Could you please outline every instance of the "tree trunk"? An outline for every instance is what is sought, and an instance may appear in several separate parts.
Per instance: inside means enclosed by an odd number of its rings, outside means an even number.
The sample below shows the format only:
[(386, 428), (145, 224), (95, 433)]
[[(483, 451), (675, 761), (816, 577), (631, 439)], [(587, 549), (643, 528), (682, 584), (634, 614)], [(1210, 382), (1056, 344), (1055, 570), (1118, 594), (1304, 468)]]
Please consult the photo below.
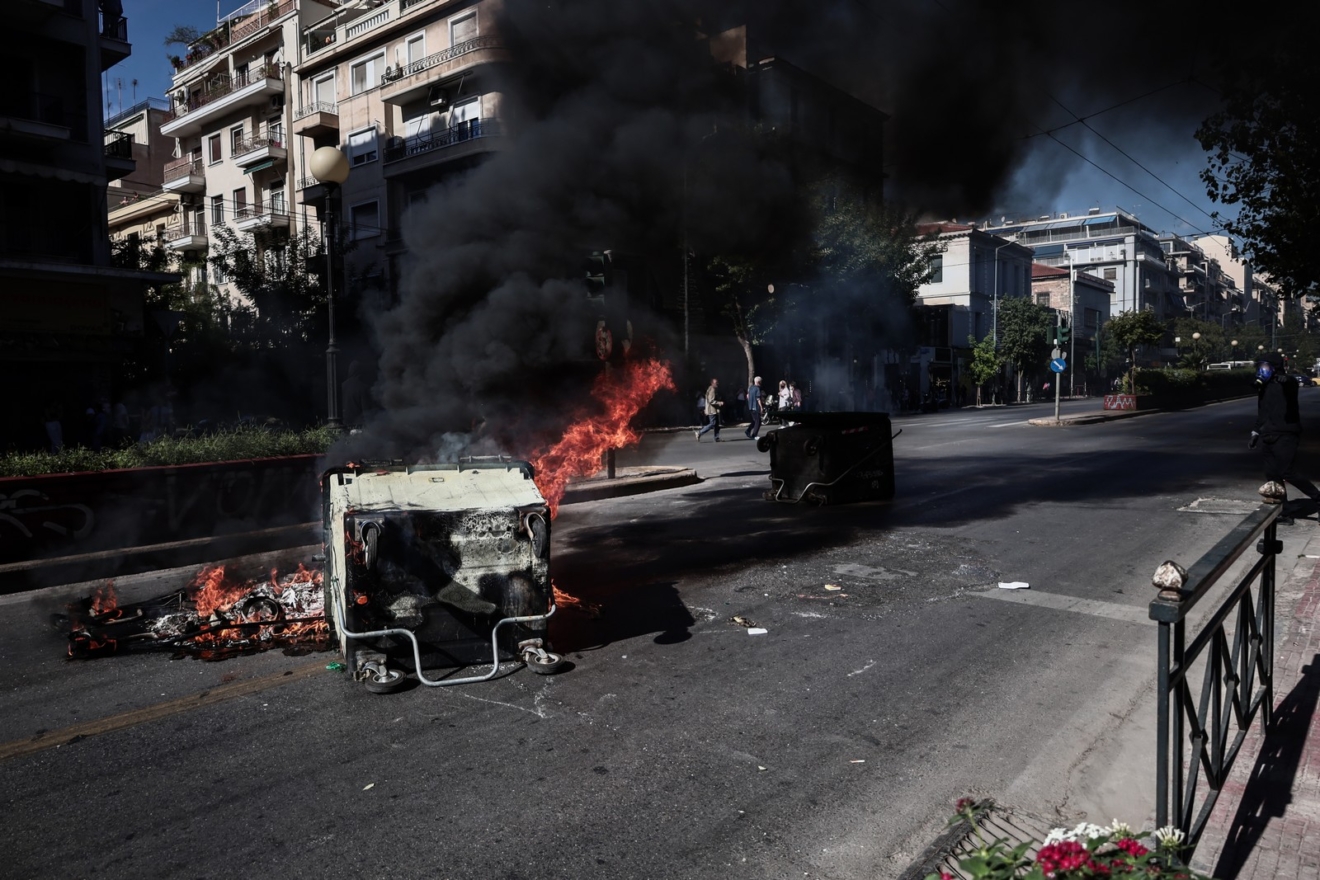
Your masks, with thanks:
[(755, 376), (755, 369), (753, 356), (752, 345), (746, 333), (736, 331), (735, 335), (743, 350), (746, 360), (748, 372), (745, 387), (751, 387)]

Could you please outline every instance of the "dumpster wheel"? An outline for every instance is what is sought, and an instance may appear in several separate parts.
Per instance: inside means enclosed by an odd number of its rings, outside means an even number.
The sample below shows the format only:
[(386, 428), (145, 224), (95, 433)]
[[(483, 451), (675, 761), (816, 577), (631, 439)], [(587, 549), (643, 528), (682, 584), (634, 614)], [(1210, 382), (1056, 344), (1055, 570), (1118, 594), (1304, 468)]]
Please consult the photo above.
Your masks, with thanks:
[(398, 690), (406, 681), (405, 675), (400, 671), (387, 668), (383, 666), (373, 666), (364, 670), (365, 676), (362, 680), (367, 691), (374, 694), (387, 694)]
[(522, 659), (524, 663), (533, 673), (541, 675), (549, 675), (560, 671), (568, 665), (566, 660), (560, 655), (552, 652), (546, 651), (539, 645), (526, 645), (522, 651)]

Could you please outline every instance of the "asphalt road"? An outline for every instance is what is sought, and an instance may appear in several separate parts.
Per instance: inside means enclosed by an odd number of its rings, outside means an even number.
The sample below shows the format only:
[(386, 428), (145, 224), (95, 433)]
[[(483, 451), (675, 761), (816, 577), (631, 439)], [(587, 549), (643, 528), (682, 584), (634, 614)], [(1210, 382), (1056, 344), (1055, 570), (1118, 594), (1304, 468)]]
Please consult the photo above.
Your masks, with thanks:
[[(268, 654), (214, 664), (141, 654), (78, 663), (63, 660), (60, 638), (43, 625), (60, 593), (0, 598), (0, 659), (7, 672), (0, 710), (0, 790), (7, 840), (0, 877), (560, 878), (893, 877), (938, 833), (957, 796), (988, 795), (1043, 815), (1108, 821), (1111, 809), (1147, 810), (1154, 797), (1147, 757), (1117, 733), (1142, 735), (1138, 706), (1153, 682), (1155, 630), (1144, 620), (1151, 572), (1167, 557), (1189, 565), (1241, 516), (1179, 511), (1203, 497), (1250, 504), (1261, 481), (1258, 457), (1245, 449), (1255, 401), (1248, 400), (1063, 430), (1027, 426), (1048, 404), (898, 418), (896, 501), (818, 509), (766, 503), (768, 457), (730, 428), (719, 445), (686, 432), (650, 435), (618, 463), (693, 465), (705, 480), (699, 486), (564, 507), (553, 528), (554, 580), (594, 609), (564, 609), (552, 622), (552, 638), (575, 668), (548, 678), (519, 669), (486, 684), (373, 696), (323, 666), (333, 657)], [(1302, 395), (1307, 424), (1320, 429), (1320, 391)], [(1314, 524), (1300, 522), (1285, 537), (1285, 557)], [(758, 636), (729, 621), (736, 614), (769, 630)], [(1000, 591), (998, 581), (1026, 581), (1026, 592)]]

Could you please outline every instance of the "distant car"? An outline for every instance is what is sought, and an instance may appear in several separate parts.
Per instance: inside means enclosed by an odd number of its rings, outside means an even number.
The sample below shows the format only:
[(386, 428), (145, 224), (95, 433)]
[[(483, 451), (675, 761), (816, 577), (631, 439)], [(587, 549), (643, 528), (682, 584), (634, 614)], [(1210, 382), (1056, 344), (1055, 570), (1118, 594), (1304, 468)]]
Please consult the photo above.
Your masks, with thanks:
[(1290, 374), (1300, 385), (1305, 387), (1314, 386), (1318, 384), (1316, 379), (1311, 378), (1305, 375), (1298, 373)]

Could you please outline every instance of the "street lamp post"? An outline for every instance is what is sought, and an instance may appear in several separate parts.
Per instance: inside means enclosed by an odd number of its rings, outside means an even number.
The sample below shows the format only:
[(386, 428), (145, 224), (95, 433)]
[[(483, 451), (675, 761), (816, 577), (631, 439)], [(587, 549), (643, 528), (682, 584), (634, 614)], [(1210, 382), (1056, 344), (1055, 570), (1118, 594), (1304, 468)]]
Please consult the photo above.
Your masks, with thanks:
[(333, 259), (335, 235), (333, 204), (336, 189), (346, 181), (349, 173), (349, 163), (346, 156), (336, 147), (328, 146), (317, 149), (310, 158), (309, 168), (316, 181), (327, 186), (325, 218), (326, 255), (327, 259), (326, 282), (328, 313), (328, 342), (326, 352), (327, 390), (327, 424), (333, 428), (342, 428), (339, 410), (339, 391), (337, 377), (337, 353), (335, 314), (335, 299), (333, 283)]
[(1200, 369), (1202, 359), (1199, 343), (1202, 334), (1198, 331), (1192, 334), (1193, 344), (1194, 361), (1198, 370)]
[(1236, 350), (1239, 344), (1239, 340), (1234, 338), (1231, 342), (1231, 359), (1236, 365)]

